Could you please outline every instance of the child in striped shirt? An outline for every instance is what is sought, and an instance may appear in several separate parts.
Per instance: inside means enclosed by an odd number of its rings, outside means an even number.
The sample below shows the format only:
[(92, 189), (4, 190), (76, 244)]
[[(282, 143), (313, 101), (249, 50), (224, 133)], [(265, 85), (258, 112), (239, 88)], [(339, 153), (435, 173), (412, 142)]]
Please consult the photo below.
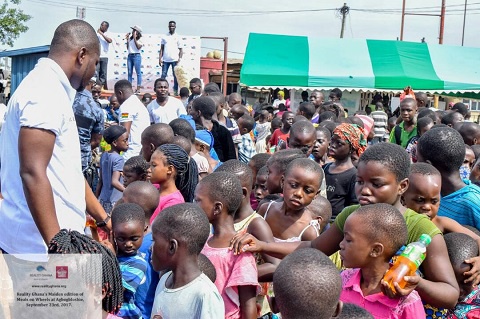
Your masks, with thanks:
[(135, 303), (135, 294), (137, 289), (146, 279), (147, 262), (137, 253), (142, 243), (145, 230), (145, 212), (139, 205), (131, 203), (125, 203), (117, 206), (112, 213), (112, 226), (114, 241), (117, 253), (117, 257), (122, 275), (122, 282), (124, 289), (124, 300), (119, 312), (117, 315), (122, 318), (134, 319), (138, 319), (142, 318), (142, 313)]

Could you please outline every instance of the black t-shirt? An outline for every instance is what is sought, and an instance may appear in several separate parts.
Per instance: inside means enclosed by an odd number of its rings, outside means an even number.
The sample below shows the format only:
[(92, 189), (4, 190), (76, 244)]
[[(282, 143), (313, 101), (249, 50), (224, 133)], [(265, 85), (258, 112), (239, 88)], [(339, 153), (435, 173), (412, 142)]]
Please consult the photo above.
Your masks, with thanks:
[(225, 127), (221, 125), (216, 121), (212, 119), (213, 126), (211, 132), (214, 139), (214, 148), (221, 162), (224, 162), (231, 159), (237, 159), (236, 154), (235, 147), (230, 131)]
[(332, 220), (346, 207), (355, 204), (359, 204), (355, 194), (355, 186), (357, 169), (354, 167), (343, 172), (333, 174), (329, 172), (329, 168), (332, 163), (328, 163), (323, 167), (325, 174), (326, 188), (327, 198), (331, 204), (332, 208)]

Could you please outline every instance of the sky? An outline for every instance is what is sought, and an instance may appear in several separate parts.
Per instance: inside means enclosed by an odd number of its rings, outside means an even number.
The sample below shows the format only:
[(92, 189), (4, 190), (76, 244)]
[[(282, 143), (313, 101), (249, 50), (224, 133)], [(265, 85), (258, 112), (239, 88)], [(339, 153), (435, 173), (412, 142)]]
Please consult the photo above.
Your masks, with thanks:
[[(168, 33), (168, 21), (173, 20), (177, 21), (177, 33), (184, 35), (229, 37), (229, 57), (242, 58), (245, 51), (250, 32), (333, 38), (340, 36), (341, 20), (337, 9), (343, 6), (345, 0), (309, 0), (244, 0), (240, 1), (222, 0), (203, 0), (199, 1), (185, 0), (169, 1), (125, 0), (85, 1), (63, 0), (22, 0), (19, 7), (33, 18), (26, 23), (30, 29), (16, 40), (13, 48), (0, 45), (0, 50), (10, 50), (49, 44), (55, 29), (62, 22), (75, 18), (77, 5), (86, 8), (86, 21), (97, 29), (104, 19), (110, 23), (110, 32), (128, 32), (130, 26), (140, 25), (145, 33)], [(400, 35), (402, 0), (379, 1), (375, 0), (356, 0), (346, 4), (351, 8), (346, 20), (344, 38), (383, 39), (396, 40)], [(419, 42), (424, 38), (427, 43), (438, 43), (440, 18), (436, 16), (419, 16), (407, 15), (405, 18), (404, 41)], [(446, 11), (444, 44), (461, 45), (462, 35), (464, 0), (446, 0)], [(480, 47), (476, 32), (479, 28), (480, 1), (468, 0), (464, 46)], [(440, 13), (441, 0), (426, 0), (418, 1), (406, 0), (406, 12), (436, 14)], [(219, 40), (202, 40), (202, 55), (213, 49), (223, 49), (223, 43)]]

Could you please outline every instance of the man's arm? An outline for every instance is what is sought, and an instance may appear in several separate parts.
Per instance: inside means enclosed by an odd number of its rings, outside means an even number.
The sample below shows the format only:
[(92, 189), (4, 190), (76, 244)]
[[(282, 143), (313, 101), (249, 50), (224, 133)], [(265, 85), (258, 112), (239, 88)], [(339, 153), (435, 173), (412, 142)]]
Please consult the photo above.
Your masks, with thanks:
[(106, 34), (100, 31), (100, 33), (105, 40), (106, 42), (111, 43), (112, 43), (112, 39), (109, 37), (105, 35)]
[[(108, 217), (105, 211), (88, 184), (85, 179), (85, 191), (86, 209), (87, 213), (94, 218), (97, 223), (103, 221)], [(111, 226), (111, 222), (109, 219), (106, 226), (102, 228), (108, 233), (109, 233), (112, 228)]]
[(133, 121), (129, 121), (125, 122), (121, 122), (120, 125), (122, 125), (127, 130), (127, 134), (130, 135), (130, 130), (132, 122)]
[(19, 149), (20, 173), (26, 200), (34, 221), (45, 243), (48, 245), (53, 237), (60, 231), (60, 228), (56, 214), (52, 189), (46, 170), (52, 156), (56, 137), (54, 133), (48, 130), (25, 127), (21, 127), (20, 131), (18, 144)]
[(164, 44), (161, 44), (161, 46), (159, 54), (159, 64), (161, 67), (163, 60)]
[(99, 146), (103, 135), (101, 134), (96, 133), (92, 133), (90, 142), (91, 148), (92, 149), (94, 149)]
[(179, 48), (179, 62), (181, 58), (182, 60), (183, 54), (183, 49), (181, 48)]

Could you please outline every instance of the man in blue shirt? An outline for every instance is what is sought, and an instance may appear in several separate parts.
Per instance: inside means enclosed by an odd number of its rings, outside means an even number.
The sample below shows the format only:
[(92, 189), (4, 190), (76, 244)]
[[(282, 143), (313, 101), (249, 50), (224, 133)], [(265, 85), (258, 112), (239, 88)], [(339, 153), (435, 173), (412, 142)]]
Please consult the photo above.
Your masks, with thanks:
[(92, 150), (99, 146), (103, 134), (104, 126), (104, 113), (99, 104), (94, 101), (91, 91), (96, 79), (93, 77), (84, 90), (77, 92), (73, 105), (73, 109), (74, 113), (80, 141), (82, 168), (82, 172), (86, 169), (92, 160)]

